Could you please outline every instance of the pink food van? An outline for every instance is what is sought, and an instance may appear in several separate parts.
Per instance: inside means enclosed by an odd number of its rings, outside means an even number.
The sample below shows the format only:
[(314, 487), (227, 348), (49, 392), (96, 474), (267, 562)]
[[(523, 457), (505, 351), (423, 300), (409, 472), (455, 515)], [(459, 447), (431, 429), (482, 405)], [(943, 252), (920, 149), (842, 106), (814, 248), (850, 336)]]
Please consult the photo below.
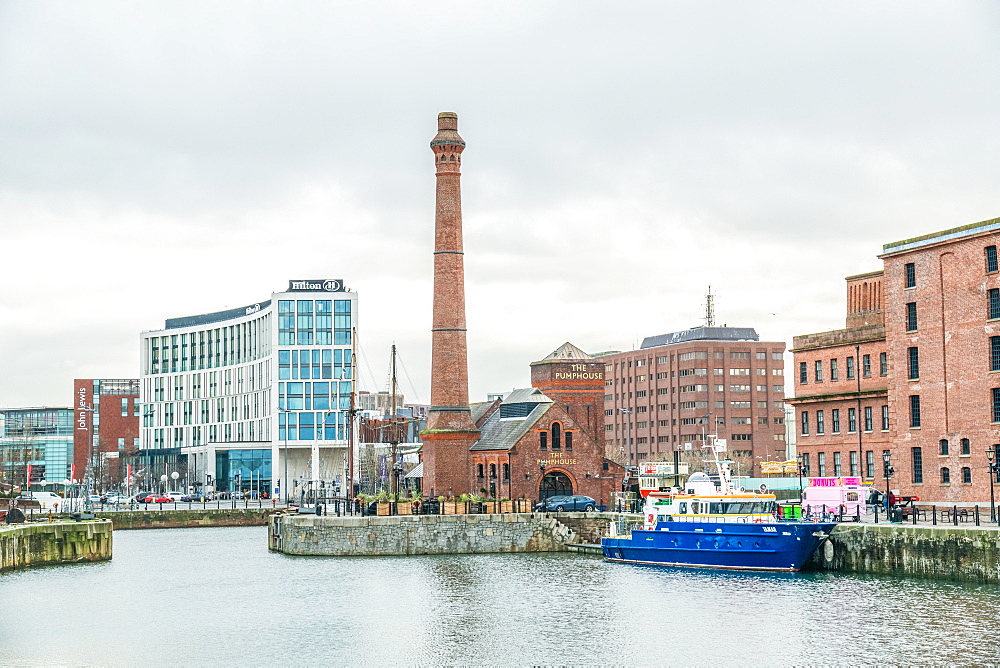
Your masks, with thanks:
[(809, 513), (815, 515), (823, 513), (825, 508), (825, 513), (839, 514), (841, 505), (845, 516), (864, 515), (866, 508), (866, 496), (869, 490), (862, 485), (861, 477), (823, 477), (821, 478), (809, 478), (809, 486), (803, 490), (801, 503), (803, 514)]

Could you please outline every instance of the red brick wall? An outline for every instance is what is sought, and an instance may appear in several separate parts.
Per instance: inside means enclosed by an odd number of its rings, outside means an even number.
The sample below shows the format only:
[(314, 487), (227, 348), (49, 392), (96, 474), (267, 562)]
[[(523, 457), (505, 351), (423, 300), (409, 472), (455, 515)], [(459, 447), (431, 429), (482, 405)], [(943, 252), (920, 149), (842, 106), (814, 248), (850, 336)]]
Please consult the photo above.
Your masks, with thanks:
[[(988, 321), (987, 289), (1000, 287), (1000, 274), (985, 272), (984, 247), (1000, 243), (1000, 235), (992, 231), (903, 252), (884, 255), (887, 340), (891, 358), (896, 361), (889, 385), (889, 400), (894, 405), (899, 437), (892, 453), (896, 476), (891, 486), (909, 494), (944, 502), (959, 501), (982, 501), (990, 497), (985, 450), (1000, 442), (1000, 425), (992, 422), (991, 388), (1000, 387), (1000, 375), (990, 371), (990, 336), (1000, 335), (1000, 321)], [(919, 379), (909, 380), (906, 363), (910, 346), (919, 349)], [(917, 304), (918, 330), (905, 331), (905, 306), (909, 301)], [(910, 395), (920, 395), (921, 427), (910, 427)], [(922, 453), (923, 483), (914, 483), (912, 448), (919, 447)], [(905, 288), (905, 264), (915, 264), (916, 287)], [(961, 438), (970, 439), (971, 454), (961, 455)], [(951, 483), (941, 483), (941, 469), (947, 467), (951, 473)], [(949, 440), (949, 455), (940, 455), (940, 439)], [(972, 484), (962, 482), (963, 467), (971, 468)]]

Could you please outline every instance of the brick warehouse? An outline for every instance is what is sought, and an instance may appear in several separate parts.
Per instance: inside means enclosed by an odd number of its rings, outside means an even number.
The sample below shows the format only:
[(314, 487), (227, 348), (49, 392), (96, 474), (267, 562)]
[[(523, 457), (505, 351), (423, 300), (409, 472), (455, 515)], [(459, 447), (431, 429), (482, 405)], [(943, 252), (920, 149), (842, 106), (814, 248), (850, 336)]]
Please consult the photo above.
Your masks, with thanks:
[(583, 494), (593, 498), (603, 505), (611, 502), (613, 492), (621, 490), (624, 468), (609, 457), (603, 438), (604, 417), (602, 411), (604, 383), (604, 364), (567, 342), (544, 359), (531, 364), (532, 388), (514, 390), (506, 398), (472, 405), (473, 415), (481, 437), (471, 449), (471, 484), (473, 489), (495, 497), (537, 499), (559, 494)]
[(598, 358), (605, 366), (604, 398), (605, 443), (633, 465), (645, 459), (660, 459), (688, 441), (698, 446), (708, 433), (728, 440), (731, 454), (757, 466), (762, 461), (786, 459), (784, 396), (784, 342), (761, 342), (754, 328), (718, 327), (705, 326), (644, 339), (639, 350), (605, 355)]
[[(895, 472), (889, 486), (903, 495), (915, 495), (929, 502), (982, 502), (990, 497), (991, 483), (986, 452), (1000, 443), (1000, 276), (997, 259), (1000, 219), (994, 219), (884, 245), (882, 255), (883, 271), (849, 279), (849, 329), (795, 338), (796, 404), (800, 453), (809, 455), (812, 474), (817, 474), (820, 453), (827, 462), (827, 476), (836, 474), (829, 467), (837, 452), (858, 448), (856, 436), (816, 434), (817, 410), (824, 410), (824, 431), (830, 430), (833, 407), (844, 410), (861, 402), (862, 452), (873, 451), (874, 467), (864, 466), (864, 474), (885, 486), (880, 462), (883, 449), (889, 451)], [(860, 347), (860, 390), (845, 380), (836, 385), (829, 381), (831, 359), (846, 360), (855, 345)], [(866, 326), (871, 336), (865, 341), (861, 332)], [(868, 424), (868, 407), (872, 408), (872, 425)], [(814, 379), (818, 368), (823, 380)]]
[(126, 486), (130, 483), (126, 478), (128, 466), (134, 464), (134, 456), (139, 447), (140, 401), (139, 381), (135, 379), (74, 379), (73, 465), (71, 477), (80, 480), (84, 479), (89, 457), (93, 456), (93, 479), (98, 489), (104, 490), (119, 486)]

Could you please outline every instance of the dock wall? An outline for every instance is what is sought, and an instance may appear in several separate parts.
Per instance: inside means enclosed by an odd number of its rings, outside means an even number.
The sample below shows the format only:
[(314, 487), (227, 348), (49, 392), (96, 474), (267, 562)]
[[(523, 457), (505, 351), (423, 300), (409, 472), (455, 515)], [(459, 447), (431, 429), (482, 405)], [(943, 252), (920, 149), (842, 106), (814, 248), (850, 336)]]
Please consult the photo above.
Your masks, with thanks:
[(195, 527), (217, 527), (266, 526), (270, 516), (276, 512), (273, 508), (226, 509), (154, 510), (128, 510), (94, 513), (97, 518), (111, 520), (115, 530)]
[(576, 533), (553, 515), (526, 513), (522, 514), (397, 516), (379, 517), (337, 517), (283, 514), (270, 518), (269, 546), (272, 550), (298, 555), (350, 556), (384, 556), (567, 551), (567, 544), (577, 542)]
[(112, 556), (112, 526), (110, 521), (98, 520), (83, 522), (43, 522), (14, 525), (0, 525), (0, 572), (16, 569), (47, 565), (111, 560)]
[(930, 527), (899, 525), (863, 525), (841, 524), (833, 532), (829, 540), (820, 547), (809, 562), (809, 569), (862, 573), (893, 574), (1000, 584), (1000, 531), (994, 528)]

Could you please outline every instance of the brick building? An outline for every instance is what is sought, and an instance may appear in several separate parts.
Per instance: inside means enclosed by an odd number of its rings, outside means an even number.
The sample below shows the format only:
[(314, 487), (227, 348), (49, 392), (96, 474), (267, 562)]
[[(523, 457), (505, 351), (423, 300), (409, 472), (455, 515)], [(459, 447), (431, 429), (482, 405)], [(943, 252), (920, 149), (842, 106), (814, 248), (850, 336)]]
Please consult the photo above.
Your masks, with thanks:
[(613, 492), (620, 491), (625, 468), (608, 458), (603, 437), (604, 420), (601, 410), (604, 385), (604, 364), (568, 342), (544, 359), (531, 364), (532, 388), (515, 390), (505, 398), (472, 405), (472, 413), (481, 436), (471, 449), (472, 489), (497, 497), (537, 499), (559, 494), (582, 494), (593, 497), (601, 504), (610, 504)]
[(93, 489), (101, 491), (127, 485), (128, 466), (135, 463), (134, 456), (139, 448), (141, 402), (139, 379), (75, 379), (73, 402), (73, 456), (72, 477), (83, 482), (86, 474), (88, 459), (92, 455)]
[(604, 355), (598, 358), (605, 366), (604, 396), (605, 444), (632, 465), (646, 459), (660, 460), (687, 441), (698, 445), (710, 433), (729, 440), (730, 454), (756, 467), (762, 461), (783, 460), (786, 456), (784, 397), (784, 342), (761, 342), (754, 328), (718, 327), (705, 326), (673, 333), (645, 338), (639, 350)]
[(892, 423), (888, 398), (889, 360), (882, 300), (883, 288), (883, 271), (847, 277), (847, 316), (845, 329), (793, 337), (794, 399), (787, 400), (795, 408), (798, 436), (796, 447), (809, 476), (861, 476), (869, 480), (882, 473), (882, 453), (893, 441)]
[[(857, 449), (857, 441), (841, 432), (839, 440), (832, 437), (829, 410), (863, 405), (861, 450), (874, 453), (875, 471), (866, 463), (862, 473), (885, 485), (880, 462), (883, 449), (889, 451), (895, 472), (889, 486), (903, 494), (941, 502), (982, 502), (989, 498), (991, 485), (986, 452), (1000, 443), (1000, 273), (997, 258), (1000, 218), (884, 245), (882, 255), (883, 271), (849, 279), (849, 329), (795, 338), (795, 369), (806, 372), (806, 382), (797, 374), (795, 403), (798, 414), (799, 451), (810, 456), (812, 473), (822, 475), (817, 460), (819, 454)], [(817, 362), (825, 362), (823, 372), (829, 377), (828, 359), (849, 357), (853, 345), (861, 352), (860, 389), (846, 380), (836, 384), (814, 378)], [(817, 410), (824, 410), (825, 434), (816, 434)], [(868, 429), (867, 408), (873, 412), (872, 429)], [(827, 475), (835, 475), (826, 454)]]

